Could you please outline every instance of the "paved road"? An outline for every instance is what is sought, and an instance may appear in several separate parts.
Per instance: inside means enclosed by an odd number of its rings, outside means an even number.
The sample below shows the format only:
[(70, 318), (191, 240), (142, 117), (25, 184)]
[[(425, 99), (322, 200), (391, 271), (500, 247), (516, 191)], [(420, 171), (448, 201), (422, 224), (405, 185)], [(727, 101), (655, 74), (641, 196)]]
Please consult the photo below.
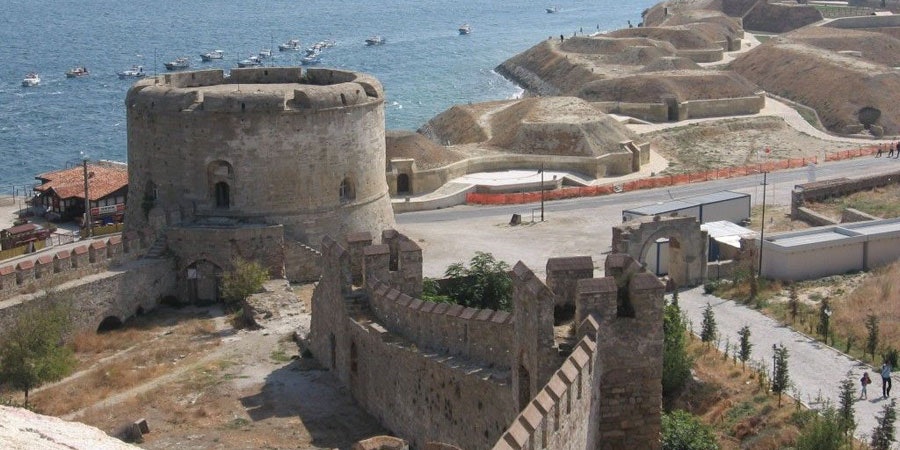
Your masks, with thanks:
[[(826, 399), (834, 405), (838, 405), (839, 384), (847, 373), (851, 371), (858, 394), (859, 382), (863, 371), (868, 371), (873, 382), (868, 388), (868, 400), (855, 401), (855, 412), (857, 424), (856, 437), (867, 441), (877, 423), (876, 418), (887, 401), (881, 397), (881, 380), (877, 370), (774, 321), (757, 311), (734, 302), (703, 294), (702, 287), (684, 291), (679, 294), (679, 304), (690, 319), (695, 331), (699, 331), (704, 309), (708, 303), (712, 306), (721, 339), (720, 345), (724, 347), (726, 337), (733, 344), (739, 342), (738, 330), (745, 325), (750, 326), (753, 361), (764, 361), (771, 372), (774, 345), (784, 345), (788, 350), (788, 372), (801, 401), (809, 407), (820, 407), (819, 399)], [(900, 388), (894, 388), (892, 393), (894, 398), (900, 396)], [(900, 381), (900, 375), (895, 374), (894, 379)], [(900, 426), (899, 420), (894, 426)]]

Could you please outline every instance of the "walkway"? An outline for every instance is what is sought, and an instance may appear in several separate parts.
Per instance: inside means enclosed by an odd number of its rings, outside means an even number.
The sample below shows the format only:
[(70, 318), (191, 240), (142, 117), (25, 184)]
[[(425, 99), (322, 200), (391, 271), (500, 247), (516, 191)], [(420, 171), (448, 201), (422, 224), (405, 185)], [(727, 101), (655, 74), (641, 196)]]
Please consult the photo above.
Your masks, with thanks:
[[(855, 401), (855, 415), (857, 423), (856, 436), (866, 442), (877, 424), (876, 418), (887, 401), (881, 397), (881, 380), (877, 370), (836, 350), (778, 323), (757, 311), (734, 302), (703, 293), (703, 287), (698, 287), (680, 292), (679, 303), (692, 324), (695, 332), (699, 331), (704, 308), (708, 302), (713, 308), (722, 347), (727, 339), (733, 344), (739, 342), (738, 330), (745, 325), (750, 326), (753, 361), (764, 361), (771, 372), (774, 345), (784, 345), (788, 350), (788, 372), (794, 387), (789, 393), (795, 394), (804, 405), (813, 408), (820, 407), (819, 399), (824, 399), (837, 406), (839, 402), (840, 383), (850, 370), (858, 396), (860, 379), (863, 371), (868, 371), (873, 382), (868, 388), (868, 400)], [(900, 386), (891, 394), (896, 398), (900, 393)], [(893, 379), (900, 379), (896, 372)]]

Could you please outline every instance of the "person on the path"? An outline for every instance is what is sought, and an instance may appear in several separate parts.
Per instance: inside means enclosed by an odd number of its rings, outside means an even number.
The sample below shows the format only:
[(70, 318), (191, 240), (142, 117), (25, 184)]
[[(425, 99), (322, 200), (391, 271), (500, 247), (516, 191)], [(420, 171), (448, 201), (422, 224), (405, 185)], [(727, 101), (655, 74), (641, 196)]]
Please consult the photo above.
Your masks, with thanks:
[(863, 399), (867, 399), (867, 385), (871, 384), (871, 380), (869, 376), (868, 372), (865, 372), (860, 380), (861, 384), (861, 393), (860, 398)]
[(896, 144), (896, 151), (895, 158), (900, 157), (900, 142), (899, 140)]
[(881, 369), (882, 384), (883, 398), (889, 397), (892, 383), (891, 376), (891, 372), (892, 368), (890, 364), (885, 361), (882, 366)]
[[(892, 157), (894, 153), (895, 150), (893, 146), (889, 145), (888, 148), (889, 152), (888, 153), (888, 157)], [(880, 150), (879, 151), (880, 153)]]
[[(883, 152), (884, 144), (878, 146), (877, 151), (875, 157), (877, 158), (882, 156)], [(890, 148), (890, 153), (888, 154), (892, 154), (893, 152), (893, 148)]]

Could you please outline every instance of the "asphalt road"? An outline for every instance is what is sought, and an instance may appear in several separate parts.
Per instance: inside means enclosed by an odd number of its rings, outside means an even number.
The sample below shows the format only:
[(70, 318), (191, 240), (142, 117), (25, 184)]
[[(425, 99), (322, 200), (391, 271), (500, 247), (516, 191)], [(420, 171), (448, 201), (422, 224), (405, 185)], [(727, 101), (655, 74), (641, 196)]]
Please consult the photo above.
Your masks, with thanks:
[[(621, 222), (621, 210), (665, 201), (675, 198), (709, 193), (728, 189), (750, 194), (754, 206), (762, 203), (762, 173), (749, 176), (602, 196), (544, 202), (545, 221), (540, 223), (540, 204), (492, 206), (459, 206), (445, 209), (397, 214), (398, 229), (423, 246), (425, 276), (439, 277), (450, 263), (470, 260), (475, 251), (486, 251), (511, 264), (521, 260), (537, 273), (542, 275), (547, 258), (590, 254), (594, 259), (595, 267), (601, 267), (611, 243), (611, 228)], [(866, 175), (896, 171), (900, 174), (900, 159), (863, 158), (820, 164), (814, 168), (803, 168), (772, 172), (767, 175), (766, 205), (790, 205), (790, 191), (795, 185), (811, 181), (813, 172), (816, 180), (844, 177), (852, 178)], [(513, 213), (522, 214), (523, 225), (514, 227), (507, 225)]]

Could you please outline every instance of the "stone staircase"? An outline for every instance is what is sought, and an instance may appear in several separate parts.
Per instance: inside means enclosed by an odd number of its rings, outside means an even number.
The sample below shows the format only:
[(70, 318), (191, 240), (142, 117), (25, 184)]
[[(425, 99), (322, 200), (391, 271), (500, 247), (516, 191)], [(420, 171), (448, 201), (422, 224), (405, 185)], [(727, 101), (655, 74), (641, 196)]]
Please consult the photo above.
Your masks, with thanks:
[(153, 243), (148, 250), (144, 255), (143, 258), (148, 259), (158, 259), (162, 258), (165, 254), (167, 249), (167, 238), (165, 233), (161, 233)]

